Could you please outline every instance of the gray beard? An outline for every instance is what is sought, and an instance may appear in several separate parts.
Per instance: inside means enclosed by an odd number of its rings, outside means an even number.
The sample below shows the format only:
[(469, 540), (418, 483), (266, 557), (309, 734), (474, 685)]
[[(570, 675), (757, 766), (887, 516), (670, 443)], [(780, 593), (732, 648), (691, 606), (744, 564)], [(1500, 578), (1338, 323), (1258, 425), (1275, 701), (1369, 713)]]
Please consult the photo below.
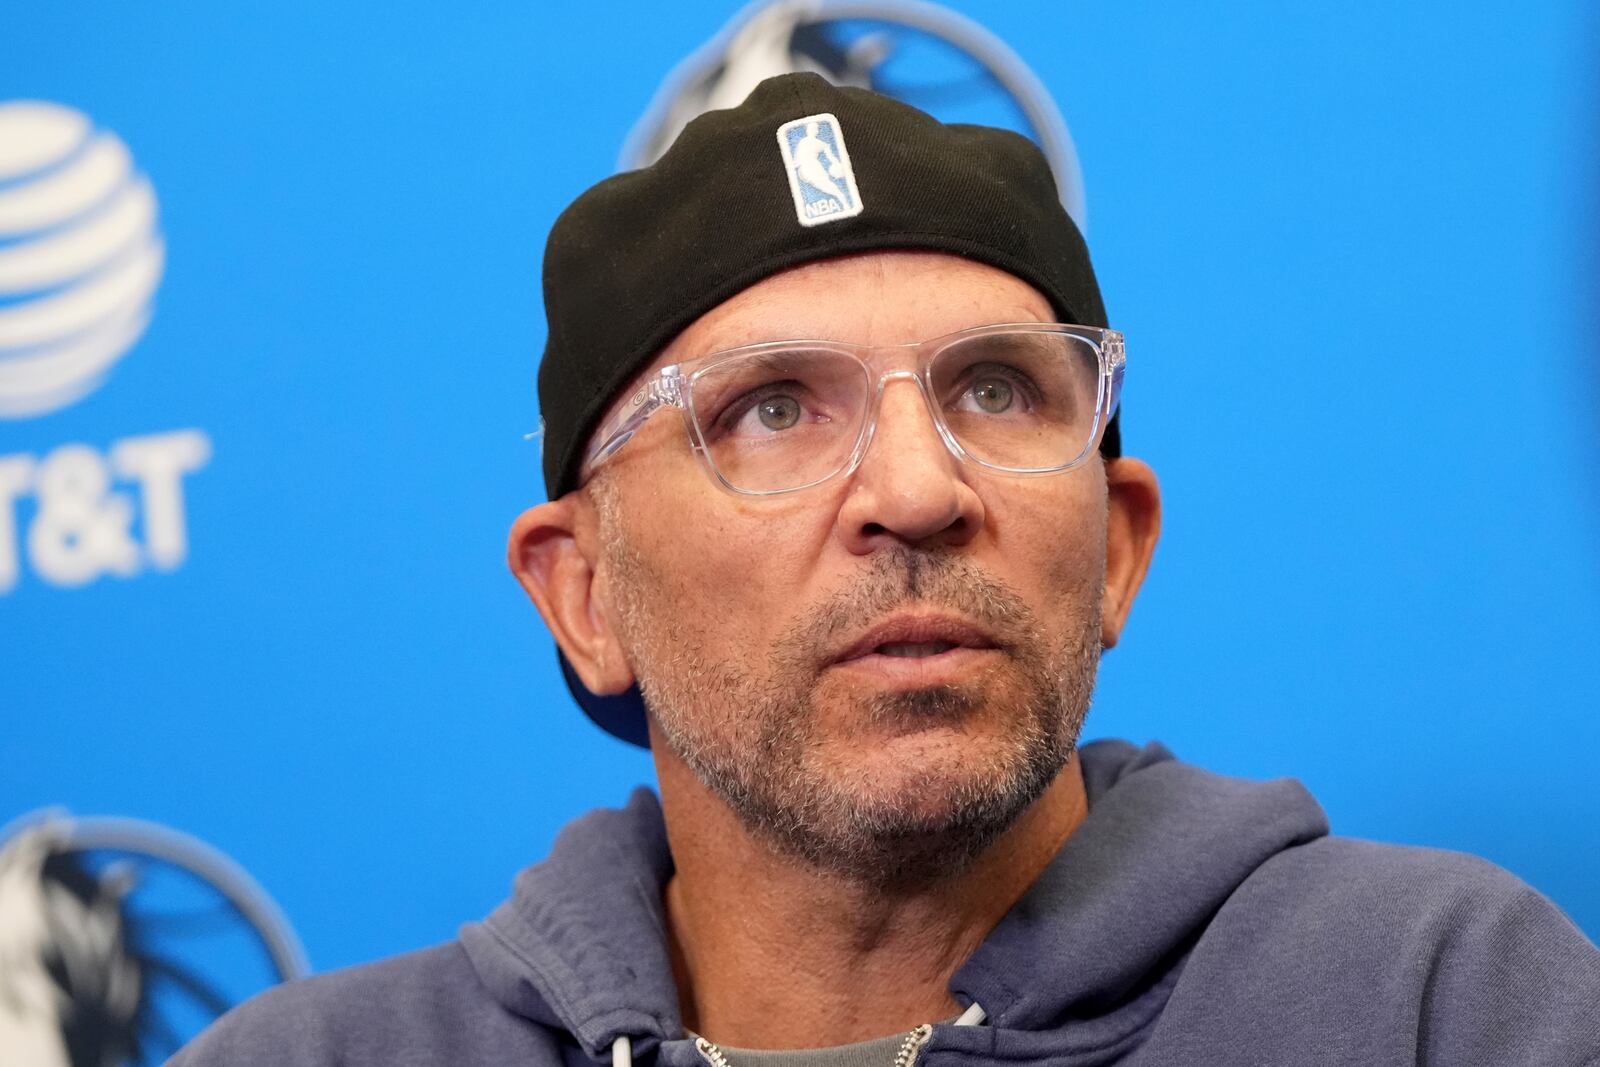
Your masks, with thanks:
[[(726, 803), (747, 830), (779, 851), (823, 872), (885, 892), (910, 893), (956, 875), (988, 848), (1043, 794), (1074, 752), (1090, 701), (1100, 653), (1099, 586), (1076, 590), (1072, 600), (1082, 607), (1062, 647), (1048, 647), (1033, 613), (1022, 598), (959, 555), (901, 549), (876, 555), (869, 571), (783, 635), (759, 674), (737, 661), (711, 662), (678, 623), (669, 595), (647, 577), (641, 560), (618, 542), (607, 553), (619, 579), (612, 588), (630, 591), (618, 607), (641, 691), (662, 738), (708, 789)], [(948, 607), (1003, 636), (1021, 692), (1005, 734), (974, 747), (974, 759), (990, 764), (985, 772), (956, 781), (919, 781), (924, 794), (872, 801), (815, 762), (813, 690), (820, 664), (842, 635), (860, 631), (891, 610), (910, 604)], [(858, 710), (874, 728), (913, 731), (935, 722), (955, 722), (993, 698), (978, 682), (873, 696)]]

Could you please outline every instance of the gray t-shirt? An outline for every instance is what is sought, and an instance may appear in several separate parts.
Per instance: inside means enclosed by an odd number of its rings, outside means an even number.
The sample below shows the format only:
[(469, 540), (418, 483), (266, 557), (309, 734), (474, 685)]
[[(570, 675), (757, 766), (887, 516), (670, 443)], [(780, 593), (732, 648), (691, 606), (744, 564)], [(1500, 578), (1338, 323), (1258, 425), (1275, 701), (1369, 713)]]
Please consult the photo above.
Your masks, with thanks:
[(786, 1050), (755, 1050), (719, 1045), (730, 1067), (893, 1067), (896, 1057), (908, 1036), (904, 1033), (856, 1043), (812, 1049)]

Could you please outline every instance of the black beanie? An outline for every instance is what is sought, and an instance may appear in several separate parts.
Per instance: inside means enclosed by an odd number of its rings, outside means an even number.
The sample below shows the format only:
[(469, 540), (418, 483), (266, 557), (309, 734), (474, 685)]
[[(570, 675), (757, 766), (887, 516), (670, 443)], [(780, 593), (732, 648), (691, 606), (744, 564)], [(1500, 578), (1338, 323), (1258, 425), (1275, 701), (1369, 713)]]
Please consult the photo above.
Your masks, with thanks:
[[(868, 90), (837, 87), (808, 72), (766, 79), (737, 108), (707, 112), (689, 123), (666, 153), (648, 167), (608, 178), (584, 193), (557, 219), (548, 241), (543, 269), (548, 338), (538, 381), (543, 420), (544, 475), (551, 500), (575, 489), (588, 439), (619, 392), (683, 329), (727, 299), (772, 274), (802, 263), (869, 250), (910, 249), (949, 252), (999, 268), (1039, 288), (1063, 323), (1108, 326), (1083, 238), (1061, 204), (1047, 161), (1031, 140), (1009, 130), (943, 123), (912, 107)], [(563, 657), (560, 665), (570, 690), (592, 720), (626, 742), (648, 746), (645, 708), (637, 686), (617, 697), (589, 692)], [(1106, 457), (1120, 454), (1119, 414), (1106, 428), (1100, 447)]]

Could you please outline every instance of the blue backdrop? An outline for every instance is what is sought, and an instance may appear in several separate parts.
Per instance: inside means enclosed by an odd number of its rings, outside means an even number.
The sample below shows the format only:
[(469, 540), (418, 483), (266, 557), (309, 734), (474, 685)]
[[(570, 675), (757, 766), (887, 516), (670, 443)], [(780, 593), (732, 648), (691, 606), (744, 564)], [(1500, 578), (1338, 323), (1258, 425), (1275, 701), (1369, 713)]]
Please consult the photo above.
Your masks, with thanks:
[[(652, 777), (648, 758), (590, 728), (561, 688), (549, 639), (502, 563), (508, 523), (540, 496), (533, 375), (544, 331), (537, 282), (543, 237), (559, 208), (613, 168), (624, 137), (668, 71), (734, 13), (725, 3), (420, 6), (283, 2), (274, 5), (23, 3), (0, 15), (0, 101), (43, 100), (74, 109), (123, 141), (159, 204), (151, 244), (166, 249), (148, 330), (89, 395), (47, 413), (0, 420), (0, 784), (0, 820), (43, 806), (155, 820), (212, 842), (276, 896), (321, 970), (437, 941), (492, 907), (567, 819)], [(1600, 21), (1582, 0), (1522, 4), (1092, 5), (975, 1), (955, 4), (1012, 44), (1058, 98), (1083, 161), (1093, 250), (1113, 322), (1129, 336), (1124, 439), (1164, 480), (1166, 534), (1124, 644), (1106, 659), (1088, 734), (1163, 739), (1183, 757), (1241, 776), (1300, 776), (1346, 834), (1478, 852), (1534, 883), (1593, 935), (1600, 931), (1600, 826), (1591, 764), (1600, 741), (1596, 266)]]

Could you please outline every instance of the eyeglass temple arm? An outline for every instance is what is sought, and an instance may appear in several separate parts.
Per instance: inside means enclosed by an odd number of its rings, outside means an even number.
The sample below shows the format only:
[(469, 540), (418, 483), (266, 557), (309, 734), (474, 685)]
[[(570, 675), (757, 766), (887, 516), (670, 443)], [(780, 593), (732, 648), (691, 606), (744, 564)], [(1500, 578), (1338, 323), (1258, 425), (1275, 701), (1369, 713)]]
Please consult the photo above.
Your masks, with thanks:
[(580, 466), (579, 482), (585, 481), (601, 465), (626, 444), (650, 416), (663, 407), (682, 407), (679, 370), (676, 365), (669, 365), (639, 387), (623, 406), (597, 430)]
[(1115, 331), (1108, 331), (1103, 346), (1104, 356), (1109, 379), (1107, 401), (1105, 409), (1105, 421), (1108, 423), (1118, 410), (1125, 371), (1126, 360), (1124, 339), (1122, 333)]

